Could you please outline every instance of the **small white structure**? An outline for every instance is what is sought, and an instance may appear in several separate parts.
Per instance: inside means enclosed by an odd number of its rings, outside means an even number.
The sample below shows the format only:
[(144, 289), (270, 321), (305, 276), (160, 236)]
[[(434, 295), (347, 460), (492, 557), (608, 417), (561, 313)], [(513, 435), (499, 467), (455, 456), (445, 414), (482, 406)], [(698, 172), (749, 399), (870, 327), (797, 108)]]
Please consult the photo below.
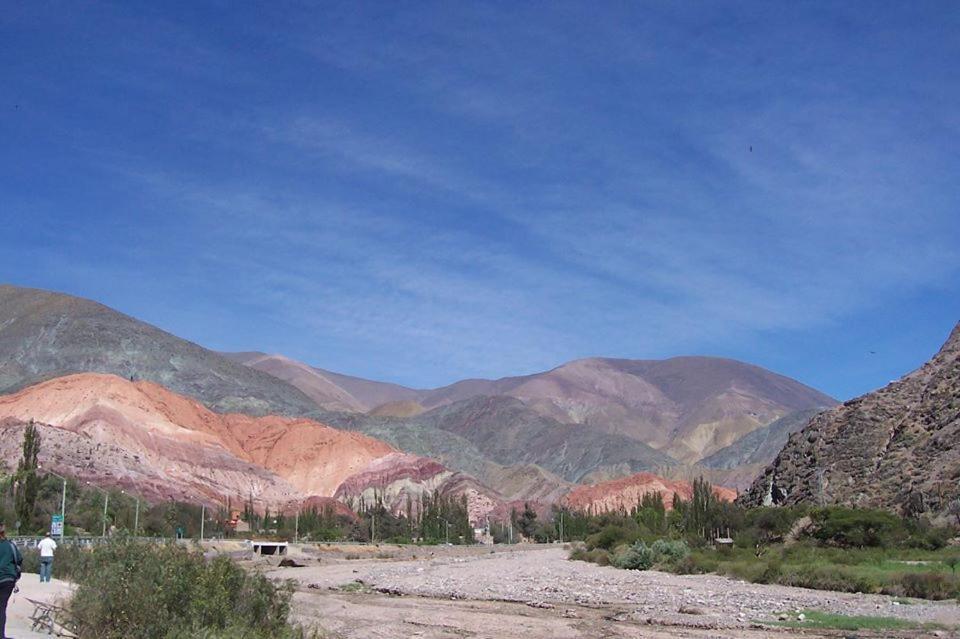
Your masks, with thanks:
[(286, 555), (288, 548), (288, 542), (278, 542), (255, 540), (248, 540), (247, 543), (251, 546), (255, 554), (266, 555)]

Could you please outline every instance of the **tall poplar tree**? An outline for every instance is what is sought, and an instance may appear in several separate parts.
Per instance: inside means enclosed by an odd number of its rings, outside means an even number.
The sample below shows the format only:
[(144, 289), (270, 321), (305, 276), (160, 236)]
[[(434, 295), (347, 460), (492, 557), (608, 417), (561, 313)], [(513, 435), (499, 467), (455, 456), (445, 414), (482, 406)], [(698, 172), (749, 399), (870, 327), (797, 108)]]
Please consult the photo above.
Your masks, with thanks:
[(22, 527), (30, 527), (39, 490), (39, 478), (37, 474), (39, 452), (41, 444), (41, 437), (35, 424), (32, 419), (25, 428), (22, 446), (22, 456), (17, 469), (16, 481), (15, 510)]

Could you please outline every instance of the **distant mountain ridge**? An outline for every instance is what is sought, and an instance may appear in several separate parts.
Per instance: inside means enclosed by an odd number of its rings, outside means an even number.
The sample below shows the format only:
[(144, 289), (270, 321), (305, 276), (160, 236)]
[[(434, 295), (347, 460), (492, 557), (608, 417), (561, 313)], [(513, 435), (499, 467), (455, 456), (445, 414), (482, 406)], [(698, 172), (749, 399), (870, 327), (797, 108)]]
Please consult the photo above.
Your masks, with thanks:
[(280, 355), (270, 355), (258, 352), (240, 352), (236, 353), (222, 352), (222, 356), (251, 368), (268, 373), (296, 387), (325, 410), (355, 412), (367, 412), (381, 405), (404, 401), (416, 401), (422, 392), (395, 384), (373, 381), (341, 374), (314, 367)]
[(258, 353), (225, 354), (236, 361), (274, 375), (295, 386), (328, 410), (392, 414), (380, 406), (421, 406), (426, 411), (482, 397), (511, 397), (521, 401), (530, 409), (559, 423), (588, 425), (592, 432), (629, 438), (659, 450), (682, 462), (695, 462), (737, 441), (741, 436), (796, 411), (834, 406), (837, 401), (796, 381), (755, 366), (723, 358), (701, 357), (678, 357), (665, 360), (637, 360), (593, 358), (572, 361), (543, 373), (493, 380), (469, 379), (436, 389), (419, 390), (335, 374), (281, 356)]
[(316, 413), (317, 405), (302, 392), (274, 376), (229, 360), (214, 352), (93, 301), (58, 293), (0, 284), (0, 393), (15, 391), (42, 380), (77, 372), (96, 372), (114, 374), (128, 379), (153, 381), (179, 393), (193, 397), (217, 412), (241, 412), (253, 415), (275, 414), (304, 416)]
[[(0, 285), (0, 392), (14, 391), (43, 380), (77, 372), (111, 373), (127, 379), (152, 381), (197, 400), (216, 412), (307, 417), (378, 438), (406, 452), (440, 460), (451, 468), (473, 475), (508, 495), (553, 494), (561, 484), (696, 463), (792, 412), (835, 404), (831, 398), (793, 380), (752, 365), (721, 358), (679, 357), (661, 361), (594, 358), (572, 361), (542, 373), (491, 380), (464, 380), (438, 389), (415, 389), (331, 372), (278, 355), (258, 353), (216, 353), (92, 301), (57, 293)], [(547, 482), (542, 488), (518, 486), (520, 478)]]

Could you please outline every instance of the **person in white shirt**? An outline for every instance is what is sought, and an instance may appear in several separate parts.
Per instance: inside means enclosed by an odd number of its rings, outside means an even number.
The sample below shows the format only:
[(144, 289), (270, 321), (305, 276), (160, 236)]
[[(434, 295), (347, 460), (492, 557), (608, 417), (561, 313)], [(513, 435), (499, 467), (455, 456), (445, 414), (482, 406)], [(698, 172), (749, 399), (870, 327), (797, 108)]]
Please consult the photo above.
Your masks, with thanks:
[(38, 543), (38, 547), (40, 554), (40, 579), (41, 583), (46, 582), (50, 582), (51, 578), (53, 558), (57, 545), (55, 541), (48, 535)]

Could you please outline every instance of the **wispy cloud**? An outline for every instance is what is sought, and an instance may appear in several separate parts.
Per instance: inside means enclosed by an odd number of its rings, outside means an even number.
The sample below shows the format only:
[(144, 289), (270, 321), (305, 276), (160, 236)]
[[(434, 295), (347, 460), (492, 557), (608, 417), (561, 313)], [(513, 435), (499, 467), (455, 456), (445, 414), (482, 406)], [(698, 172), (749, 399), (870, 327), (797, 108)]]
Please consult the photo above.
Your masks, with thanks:
[[(12, 255), (41, 255), (39, 282), (89, 283), (88, 289), (215, 347), (275, 349), (328, 368), (419, 385), (439, 384), (463, 376), (496, 376), (545, 368), (579, 355), (663, 356), (684, 352), (756, 353), (772, 340), (822, 331), (928, 291), (955, 290), (960, 268), (957, 169), (957, 86), (943, 81), (957, 45), (936, 36), (943, 27), (922, 20), (903, 27), (895, 9), (868, 22), (849, 8), (685, 7), (635, 8), (561, 3), (553, 7), (439, 5), (432, 11), (374, 11), (362, 5), (321, 6), (247, 21), (240, 11), (218, 32), (199, 14), (147, 16), (106, 4), (96, 16), (49, 22), (53, 34), (72, 44), (83, 64), (36, 52), (12, 86), (39, 107), (3, 128), (35, 154), (0, 156), (11, 170), (0, 181), (22, 220), (19, 244), (6, 240), (0, 265), (16, 268)], [(164, 292), (155, 303), (136, 297), (142, 283)], [(107, 43), (125, 31), (120, 58)]]

